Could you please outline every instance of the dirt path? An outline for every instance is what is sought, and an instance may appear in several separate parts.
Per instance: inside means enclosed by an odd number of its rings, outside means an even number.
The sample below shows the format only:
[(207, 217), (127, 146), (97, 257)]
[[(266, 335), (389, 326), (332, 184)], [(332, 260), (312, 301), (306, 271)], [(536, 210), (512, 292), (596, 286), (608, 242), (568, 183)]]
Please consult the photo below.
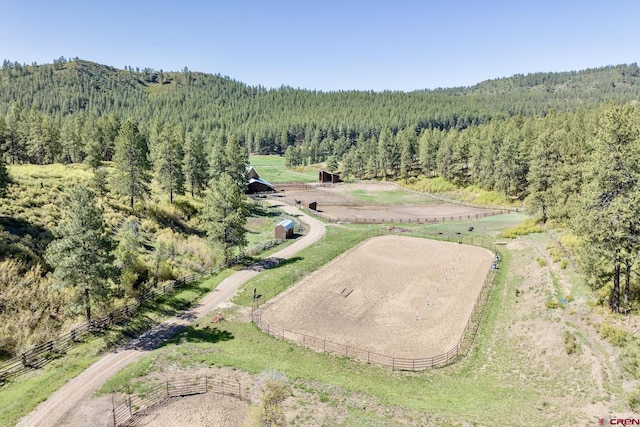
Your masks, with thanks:
[[(52, 426), (71, 426), (106, 425), (109, 418), (110, 405), (104, 405), (107, 412), (98, 414), (93, 410), (89, 411), (83, 410), (83, 404), (111, 377), (128, 365), (140, 359), (182, 328), (197, 318), (204, 316), (218, 308), (222, 304), (230, 300), (240, 286), (259, 272), (255, 270), (247, 269), (237, 272), (226, 279), (212, 292), (205, 297), (194, 307), (164, 322), (148, 332), (115, 351), (106, 355), (62, 387), (16, 425), (23, 427)], [(325, 224), (292, 207), (285, 205), (280, 207), (287, 213), (298, 216), (308, 227), (307, 233), (292, 244), (273, 255), (273, 258), (287, 259), (302, 249), (313, 244), (322, 238), (325, 232)]]

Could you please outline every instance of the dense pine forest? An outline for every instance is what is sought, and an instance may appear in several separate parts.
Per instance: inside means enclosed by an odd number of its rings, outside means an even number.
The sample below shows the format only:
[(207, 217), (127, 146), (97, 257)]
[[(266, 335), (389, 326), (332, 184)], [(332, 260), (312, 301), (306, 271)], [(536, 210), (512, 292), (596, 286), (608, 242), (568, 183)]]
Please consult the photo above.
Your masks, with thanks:
[[(49, 280), (78, 283), (79, 277), (62, 277), (54, 267), (64, 263), (65, 253), (49, 243), (73, 234), (74, 223), (57, 224), (63, 208), (80, 216), (82, 208), (111, 192), (122, 196), (104, 211), (92, 211), (85, 221), (107, 214), (106, 223), (92, 224), (96, 258), (92, 266), (105, 271), (87, 270), (91, 278), (113, 275), (132, 299), (146, 280), (159, 274), (150, 257), (146, 263), (131, 256), (140, 224), (126, 221), (126, 215), (115, 212), (140, 213), (139, 201), (149, 197), (151, 179), (170, 204), (178, 206), (185, 230), (193, 226), (192, 213), (203, 211), (210, 221), (201, 228), (201, 234), (215, 234), (211, 228), (217, 221), (213, 200), (225, 199), (215, 183), (241, 182), (248, 154), (281, 154), (291, 167), (320, 162), (350, 178), (401, 180), (407, 185), (434, 178), (459, 186), (491, 190), (527, 208), (542, 224), (569, 229), (580, 241), (574, 248), (589, 284), (606, 291), (604, 300), (614, 311), (635, 307), (639, 298), (634, 284), (638, 253), (640, 158), (640, 111), (634, 106), (640, 97), (640, 70), (635, 63), (573, 72), (525, 74), (482, 82), (474, 86), (409, 92), (315, 91), (285, 87), (274, 89), (248, 86), (227, 77), (190, 71), (170, 72), (128, 67), (118, 69), (77, 59), (58, 58), (52, 64), (26, 65), (5, 60), (0, 75), (0, 184), (5, 204), (11, 204), (11, 177), (6, 165), (83, 164), (91, 186), (72, 191), (49, 218), (32, 219), (40, 231), (27, 233), (37, 241), (20, 241), (5, 227), (0, 253), (5, 276), (28, 277), (35, 296), (46, 286), (45, 272), (54, 271)], [(56, 300), (48, 293), (44, 311), (31, 320), (30, 330), (55, 329), (58, 321), (45, 313), (69, 303), (70, 295)], [(0, 354), (10, 355), (30, 340), (26, 338), (0, 342)], [(8, 280), (0, 300), (0, 316), (11, 317)], [(223, 248), (227, 258), (233, 245), (244, 243), (242, 235)], [(176, 196), (186, 194), (194, 201), (174, 203)], [(114, 241), (106, 230), (107, 226), (119, 231)], [(79, 311), (90, 318), (88, 303)]]

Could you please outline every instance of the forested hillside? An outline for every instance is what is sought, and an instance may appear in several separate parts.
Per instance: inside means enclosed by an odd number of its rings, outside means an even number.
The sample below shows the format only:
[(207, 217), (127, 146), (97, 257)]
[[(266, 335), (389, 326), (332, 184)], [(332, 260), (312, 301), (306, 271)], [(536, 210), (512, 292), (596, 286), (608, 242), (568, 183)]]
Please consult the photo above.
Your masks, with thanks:
[(184, 123), (188, 131), (198, 130), (223, 136), (234, 135), (253, 153), (283, 152), (290, 144), (321, 143), (321, 151), (337, 151), (330, 146), (337, 143), (339, 152), (345, 149), (342, 145), (355, 143), (360, 135), (366, 138), (376, 137), (385, 126), (395, 133), (408, 127), (418, 133), (424, 129), (463, 129), (471, 125), (516, 116), (542, 116), (551, 110), (561, 112), (574, 110), (578, 107), (589, 109), (606, 101), (627, 102), (639, 99), (640, 90), (640, 72), (636, 64), (613, 66), (576, 72), (529, 74), (487, 81), (471, 87), (405, 92), (367, 92), (359, 91), (321, 92), (283, 87), (276, 89), (249, 86), (226, 77), (189, 71), (171, 72), (131, 69), (121, 70), (81, 60), (68, 61), (62, 58), (51, 64), (25, 66), (5, 60), (0, 79), (0, 115), (6, 115), (14, 101), (25, 111), (35, 110), (63, 123), (78, 115), (84, 120), (93, 121), (99, 117), (115, 113), (122, 118), (132, 117), (146, 127), (154, 120), (172, 124)]
[[(483, 82), (471, 87), (406, 92), (321, 92), (283, 87), (276, 90), (249, 86), (226, 77), (189, 71), (167, 72), (127, 67), (123, 70), (83, 61), (60, 58), (51, 64), (29, 66), (5, 61), (0, 74), (0, 194), (3, 207), (0, 258), (12, 263), (0, 267), (7, 277), (31, 277), (33, 296), (50, 284), (43, 277), (70, 258), (52, 249), (51, 242), (73, 234), (73, 224), (60, 225), (59, 221), (84, 204), (100, 204), (105, 223), (95, 223), (95, 253), (106, 252), (98, 263), (111, 271), (110, 283), (103, 286), (133, 299), (138, 291), (158, 279), (164, 245), (157, 235), (179, 233), (170, 239), (174, 248), (192, 235), (234, 237), (220, 243), (224, 258), (246, 243), (238, 224), (247, 216), (232, 183), (243, 183), (248, 154), (283, 153), (289, 167), (321, 162), (348, 178), (395, 179), (415, 188), (436, 177), (463, 188), (490, 190), (526, 207), (539, 221), (569, 228), (576, 237), (583, 272), (595, 289), (604, 289), (602, 299), (615, 311), (634, 307), (639, 297), (633, 276), (638, 253), (640, 158), (640, 111), (634, 106), (640, 97), (640, 71), (635, 63), (574, 72), (521, 75)], [(48, 304), (60, 311), (73, 297), (68, 293), (61, 294), (28, 319), (12, 325), (28, 324), (32, 330), (59, 327)], [(223, 231), (217, 228), (222, 222), (215, 200), (231, 200), (238, 215)], [(59, 163), (71, 165), (51, 179), (37, 167), (24, 176), (29, 164), (54, 166)], [(146, 248), (129, 247), (137, 233), (154, 233)], [(0, 342), (0, 353), (10, 354), (30, 340)], [(200, 250), (185, 244), (187, 256), (197, 256), (199, 267), (208, 262)], [(15, 317), (0, 299), (0, 316)], [(76, 184), (83, 186), (62, 197), (63, 190)], [(117, 235), (114, 241), (104, 236), (105, 228)], [(15, 282), (3, 298), (24, 284)], [(25, 301), (23, 294), (15, 293), (10, 298)]]

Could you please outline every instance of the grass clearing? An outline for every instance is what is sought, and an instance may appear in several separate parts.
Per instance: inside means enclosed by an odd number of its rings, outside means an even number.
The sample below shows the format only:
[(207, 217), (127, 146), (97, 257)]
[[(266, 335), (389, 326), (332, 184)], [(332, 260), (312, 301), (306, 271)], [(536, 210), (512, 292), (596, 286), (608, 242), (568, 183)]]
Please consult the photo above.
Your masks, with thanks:
[(361, 189), (348, 191), (348, 193), (351, 197), (360, 202), (378, 205), (390, 205), (413, 204), (421, 204), (419, 205), (439, 203), (438, 201), (428, 196), (412, 192), (408, 192), (400, 189), (384, 191), (378, 191), (374, 193), (368, 192)]
[(322, 169), (321, 165), (311, 165), (290, 169), (286, 167), (284, 156), (262, 156), (250, 156), (249, 163), (256, 171), (261, 178), (273, 184), (298, 182), (305, 183), (317, 182), (318, 178), (318, 171)]

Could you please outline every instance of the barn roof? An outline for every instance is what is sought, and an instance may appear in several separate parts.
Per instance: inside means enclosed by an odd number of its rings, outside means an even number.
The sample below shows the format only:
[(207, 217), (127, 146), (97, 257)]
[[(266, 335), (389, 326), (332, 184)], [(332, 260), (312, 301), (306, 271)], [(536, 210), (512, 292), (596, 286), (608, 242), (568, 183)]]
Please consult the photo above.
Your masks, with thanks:
[(265, 180), (261, 178), (251, 178), (248, 180), (248, 184), (250, 185), (257, 182), (271, 188), (271, 189), (275, 191), (275, 187), (272, 184)]
[(292, 229), (294, 226), (294, 222), (290, 219), (286, 219), (277, 224), (277, 226), (281, 226), (286, 230)]

